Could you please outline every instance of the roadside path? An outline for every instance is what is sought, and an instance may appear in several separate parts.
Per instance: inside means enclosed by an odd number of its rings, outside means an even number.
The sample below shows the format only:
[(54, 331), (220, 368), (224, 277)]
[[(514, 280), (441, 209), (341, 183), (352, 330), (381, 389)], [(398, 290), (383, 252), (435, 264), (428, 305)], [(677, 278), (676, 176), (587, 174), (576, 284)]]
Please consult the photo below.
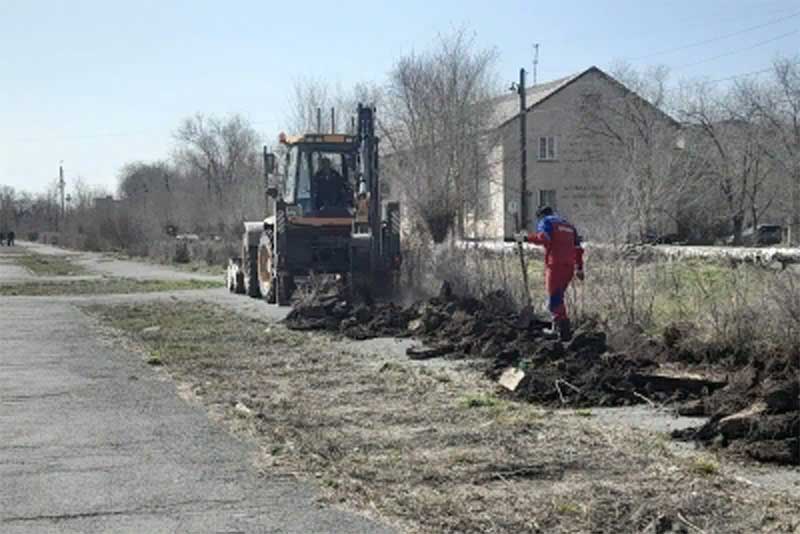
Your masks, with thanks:
[[(209, 421), (204, 407), (183, 401), (166, 375), (146, 365), (141, 355), (106, 341), (101, 330), (74, 306), (76, 297), (0, 297), (0, 329), (4, 334), (0, 349), (0, 532), (6, 534), (39, 533), (145, 533), (388, 532), (389, 528), (354, 514), (319, 504), (313, 484), (258, 472), (253, 464), (260, 451)], [(145, 295), (91, 297), (96, 299), (141, 298)], [(8, 254), (8, 249), (0, 249), (0, 258)], [(172, 298), (168, 294), (146, 298)], [(0, 272), (7, 266), (0, 260)], [(229, 297), (219, 289), (221, 299)]]
[[(207, 280), (218, 281), (222, 280), (222, 276), (203, 273), (187, 272), (178, 270), (164, 265), (152, 264), (138, 261), (118, 259), (106, 254), (94, 252), (72, 251), (45, 244), (28, 242), (19, 242), (16, 248), (29, 251), (36, 254), (62, 256), (72, 256), (74, 262), (84, 267), (96, 275), (100, 275), (140, 279), (185, 280)], [(78, 277), (70, 277), (74, 280)], [(1, 248), (0, 252), (4, 252)]]

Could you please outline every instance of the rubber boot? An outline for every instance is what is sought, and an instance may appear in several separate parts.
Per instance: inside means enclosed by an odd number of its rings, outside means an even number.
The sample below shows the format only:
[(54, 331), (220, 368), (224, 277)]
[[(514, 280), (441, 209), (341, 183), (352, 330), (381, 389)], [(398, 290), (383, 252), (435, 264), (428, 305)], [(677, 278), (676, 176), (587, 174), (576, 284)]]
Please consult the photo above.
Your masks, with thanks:
[(542, 331), (545, 337), (549, 339), (555, 339), (559, 338), (558, 322), (554, 320), (549, 328), (544, 328)]
[(561, 341), (565, 342), (570, 340), (572, 336), (571, 323), (569, 319), (564, 319), (557, 322), (557, 330)]

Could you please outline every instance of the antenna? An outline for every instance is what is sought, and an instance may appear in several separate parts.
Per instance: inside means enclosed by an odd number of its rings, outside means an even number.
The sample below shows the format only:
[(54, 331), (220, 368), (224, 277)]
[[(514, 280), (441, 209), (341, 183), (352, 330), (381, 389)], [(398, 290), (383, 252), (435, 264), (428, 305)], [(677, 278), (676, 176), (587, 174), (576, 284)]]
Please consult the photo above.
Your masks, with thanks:
[(533, 46), (534, 50), (533, 69), (532, 73), (533, 79), (533, 85), (537, 85), (537, 71), (539, 60), (539, 43), (535, 43)]

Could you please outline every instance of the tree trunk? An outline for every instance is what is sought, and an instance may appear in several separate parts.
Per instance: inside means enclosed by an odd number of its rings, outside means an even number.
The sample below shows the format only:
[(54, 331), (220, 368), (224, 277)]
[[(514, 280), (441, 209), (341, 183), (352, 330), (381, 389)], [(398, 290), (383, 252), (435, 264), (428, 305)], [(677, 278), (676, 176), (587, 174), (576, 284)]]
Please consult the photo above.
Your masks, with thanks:
[(789, 218), (788, 233), (788, 245), (793, 246), (800, 246), (800, 176), (795, 176), (792, 184), (791, 199), (791, 213)]
[(742, 242), (742, 237), (744, 218), (743, 214), (740, 213), (733, 216), (732, 220), (733, 228), (733, 245), (740, 245)]

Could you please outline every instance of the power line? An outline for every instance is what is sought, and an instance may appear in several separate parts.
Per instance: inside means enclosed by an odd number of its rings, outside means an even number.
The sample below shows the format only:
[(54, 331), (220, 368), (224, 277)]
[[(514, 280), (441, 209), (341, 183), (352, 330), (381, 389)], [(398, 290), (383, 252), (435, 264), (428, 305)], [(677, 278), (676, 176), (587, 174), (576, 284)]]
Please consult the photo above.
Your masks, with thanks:
[(723, 82), (745, 77), (759, 75), (774, 71), (773, 67), (769, 67), (763, 69), (740, 74), (727, 77), (723, 78), (716, 79), (702, 82), (706, 84), (711, 84)]
[(698, 65), (743, 52), (768, 44), (779, 40), (798, 33), (800, 30), (795, 30), (763, 41), (761, 41), (750, 46), (727, 52), (691, 63), (680, 65), (672, 69), (676, 70)]
[(716, 42), (746, 33), (758, 29), (781, 23), (786, 20), (800, 16), (800, 10), (787, 16), (772, 20), (768, 22), (750, 27), (734, 32), (713, 38), (689, 44), (663, 50), (638, 57), (630, 58), (631, 61), (635, 61), (668, 54), (679, 51)]

